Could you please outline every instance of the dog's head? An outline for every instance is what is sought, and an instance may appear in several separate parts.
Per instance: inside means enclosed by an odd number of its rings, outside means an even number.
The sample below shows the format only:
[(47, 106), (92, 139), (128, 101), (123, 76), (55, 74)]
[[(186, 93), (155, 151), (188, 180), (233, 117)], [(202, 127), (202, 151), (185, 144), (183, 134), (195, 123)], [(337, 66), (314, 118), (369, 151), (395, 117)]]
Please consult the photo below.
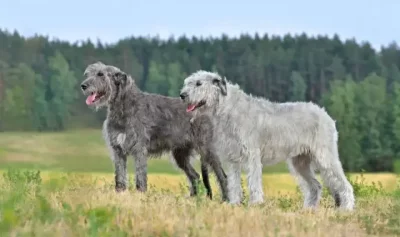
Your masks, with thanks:
[(184, 84), (180, 94), (181, 99), (187, 104), (186, 112), (201, 111), (205, 111), (209, 108), (211, 108), (218, 105), (219, 100), (221, 96), (227, 96), (227, 84), (226, 79), (220, 76), (219, 74), (201, 70), (192, 74), (184, 80)]
[(122, 71), (118, 68), (113, 66), (106, 65), (101, 62), (97, 62), (92, 64), (88, 65), (84, 72), (85, 80), (81, 84), (81, 88), (84, 95), (87, 96), (86, 104), (90, 106), (93, 105), (97, 107), (101, 107), (107, 105), (111, 98), (119, 92), (119, 88), (125, 86), (128, 78), (127, 74)]

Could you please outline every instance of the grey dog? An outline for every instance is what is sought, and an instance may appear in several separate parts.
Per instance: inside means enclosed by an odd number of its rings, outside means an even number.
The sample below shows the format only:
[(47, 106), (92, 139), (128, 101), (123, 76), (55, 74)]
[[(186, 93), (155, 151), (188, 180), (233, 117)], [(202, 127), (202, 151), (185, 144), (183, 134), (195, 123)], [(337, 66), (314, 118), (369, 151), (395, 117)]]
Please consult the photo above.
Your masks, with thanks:
[(223, 157), (223, 162), (229, 164), (228, 179), (229, 203), (239, 203), (242, 198), (242, 191), (240, 179), (243, 167), (247, 172), (248, 184), (250, 195), (249, 203), (254, 204), (263, 202), (262, 169), (263, 165), (271, 165), (286, 160), (292, 174), (298, 179), (300, 187), (304, 195), (304, 208), (315, 208), (319, 202), (322, 188), (315, 176), (315, 170), (319, 170), (322, 179), (334, 198), (336, 206), (346, 210), (353, 210), (355, 203), (353, 188), (344, 173), (339, 157), (337, 141), (338, 135), (334, 121), (322, 107), (310, 102), (297, 102), (277, 103), (247, 94), (236, 84), (232, 84), (219, 74), (200, 70), (186, 78), (180, 96), (188, 105), (188, 111), (194, 115), (194, 120), (198, 116), (208, 116), (212, 119), (215, 130), (213, 143), (219, 156)]
[(207, 190), (208, 197), (213, 198), (208, 175), (208, 165), (212, 168), (219, 183), (223, 200), (227, 200), (227, 178), (218, 159), (212, 149), (210, 143), (213, 132), (212, 123), (206, 116), (197, 120), (193, 123), (190, 122), (191, 116), (185, 112), (185, 104), (178, 98), (168, 97), (150, 93), (142, 92), (136, 85), (132, 77), (113, 65), (105, 65), (101, 61), (87, 66), (84, 72), (85, 79), (80, 86), (85, 96), (87, 96), (86, 104), (90, 106), (94, 105), (97, 109), (104, 106), (108, 108), (107, 117), (103, 125), (103, 135), (115, 166), (115, 188), (117, 192), (126, 190), (127, 184), (127, 168), (126, 163), (128, 154), (135, 158), (135, 173), (136, 189), (143, 192), (147, 191), (147, 157), (160, 155), (164, 152), (170, 151), (178, 167), (184, 171), (190, 182), (190, 195), (195, 196), (198, 192), (197, 187), (199, 175), (190, 163), (190, 159), (196, 150), (201, 156), (201, 167), (203, 178), (203, 182)]

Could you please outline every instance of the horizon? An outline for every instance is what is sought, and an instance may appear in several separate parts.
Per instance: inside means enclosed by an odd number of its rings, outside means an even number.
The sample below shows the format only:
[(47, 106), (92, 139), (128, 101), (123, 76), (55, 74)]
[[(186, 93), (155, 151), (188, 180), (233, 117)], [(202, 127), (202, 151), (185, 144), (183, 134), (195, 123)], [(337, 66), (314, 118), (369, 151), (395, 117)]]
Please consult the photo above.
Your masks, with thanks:
[(132, 34), (120, 37), (120, 38), (110, 42), (97, 38), (93, 39), (92, 37), (82, 38), (83, 39), (70, 40), (47, 34), (36, 33), (28, 35), (25, 35), (16, 29), (1, 28), (0, 26), (0, 31), (6, 32), (10, 34), (14, 34), (15, 32), (21, 37), (27, 39), (37, 37), (41, 37), (45, 38), (51, 42), (67, 42), (73, 45), (77, 44), (79, 46), (89, 40), (93, 43), (94, 47), (97, 47), (97, 42), (99, 42), (104, 46), (112, 46), (117, 44), (121, 41), (132, 38), (158, 39), (165, 42), (171, 39), (176, 40), (185, 37), (190, 41), (195, 37), (198, 39), (206, 40), (209, 39), (220, 39), (224, 36), (226, 36), (230, 39), (236, 39), (243, 36), (247, 36), (254, 39), (257, 34), (261, 39), (266, 35), (270, 38), (278, 37), (282, 38), (288, 35), (292, 37), (297, 37), (305, 34), (307, 38), (313, 38), (326, 37), (332, 40), (336, 35), (341, 42), (345, 43), (347, 41), (354, 41), (358, 44), (361, 45), (366, 43), (370, 45), (375, 51), (379, 52), (382, 46), (386, 48), (394, 44), (398, 46), (399, 42), (395, 40), (389, 41), (387, 44), (379, 45), (379, 49), (370, 42), (371, 41), (358, 39), (355, 37), (345, 38), (340, 35), (341, 34), (335, 33), (331, 35), (325, 34), (310, 34), (306, 32), (295, 33), (289, 32), (281, 35), (265, 32), (261, 33), (259, 32), (255, 32), (251, 33), (245, 32), (238, 34), (232, 35), (223, 32), (218, 35), (189, 35), (185, 34), (175, 35), (173, 34), (168, 36), (157, 34), (138, 35)]
[(283, 37), (286, 33), (294, 36), (303, 33), (310, 37), (326, 36), (332, 38), (334, 34), (338, 35), (342, 42), (353, 39), (358, 43), (368, 42), (375, 50), (380, 51), (382, 46), (386, 47), (393, 43), (399, 44), (400, 34), (400, 25), (392, 23), (400, 21), (400, 15), (396, 12), (400, 7), (400, 3), (394, 0), (380, 1), (372, 1), (367, 4), (362, 0), (326, 2), (322, 4), (316, 0), (310, 0), (299, 2), (292, 0), (269, 1), (249, 0), (244, 3), (225, 0), (216, 1), (206, 0), (199, 2), (188, 2), (180, 0), (166, 2), (153, 0), (143, 1), (116, 0), (111, 4), (103, 0), (70, 1), (54, 2), (47, 0), (30, 1), (26, 0), (4, 1), (0, 10), (0, 28), (12, 32), (17, 31), (22, 37), (31, 37), (35, 35), (43, 36), (52, 41), (57, 40), (72, 43), (85, 41), (89, 38), (93, 43), (99, 39), (103, 44), (112, 45), (121, 40), (132, 37), (157, 37), (162, 40), (167, 40), (172, 34), (175, 39), (185, 35), (189, 38), (193, 36), (200, 38), (219, 38), (224, 34), (232, 38), (237, 38), (241, 33), (253, 36), (257, 32), (260, 36), (265, 34)]

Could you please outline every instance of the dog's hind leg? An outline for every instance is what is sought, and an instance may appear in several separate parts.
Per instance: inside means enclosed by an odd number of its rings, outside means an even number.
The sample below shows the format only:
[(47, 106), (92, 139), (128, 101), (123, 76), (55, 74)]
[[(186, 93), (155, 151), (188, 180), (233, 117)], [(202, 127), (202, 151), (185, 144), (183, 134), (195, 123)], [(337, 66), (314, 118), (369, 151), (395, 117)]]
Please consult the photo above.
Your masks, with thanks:
[[(213, 125), (210, 119), (206, 116), (202, 116), (196, 118), (192, 124), (192, 129), (195, 137), (196, 143), (196, 149), (200, 155), (202, 163), (205, 163), (211, 166), (212, 169), (215, 174), (220, 187), (223, 202), (228, 200), (228, 187), (227, 176), (222, 168), (222, 165), (218, 156), (214, 150), (212, 145), (213, 135)], [(210, 191), (211, 193), (211, 187), (209, 187)]]
[(227, 176), (222, 168), (222, 165), (220, 161), (218, 156), (213, 152), (209, 150), (210, 151), (206, 151), (204, 155), (205, 155), (206, 162), (211, 166), (215, 174), (220, 187), (222, 199), (223, 201), (227, 201), (229, 200), (228, 195), (228, 185)]
[(304, 208), (315, 208), (318, 204), (321, 197), (321, 193), (322, 187), (318, 180), (316, 179), (314, 171), (311, 166), (311, 159), (309, 155), (300, 155), (295, 157), (288, 159), (287, 163), (291, 174), (297, 178), (298, 183), (304, 197)]
[[(212, 199), (212, 189), (210, 184), (209, 175), (208, 166), (207, 162), (202, 159), (201, 160), (201, 168), (203, 183), (205, 187), (207, 192), (207, 196), (211, 199)], [(227, 176), (224, 170), (222, 169), (221, 169), (223, 177), (226, 179), (227, 179)]]
[(202, 159), (201, 162), (201, 170), (203, 183), (207, 191), (207, 195), (211, 200), (212, 198), (212, 191), (209, 178), (208, 167), (207, 163)]
[(172, 153), (174, 158), (179, 168), (183, 170), (188, 178), (191, 185), (190, 190), (190, 196), (196, 196), (198, 192), (198, 184), (200, 177), (193, 167), (190, 162), (190, 149), (186, 148), (177, 148), (172, 151)]
[(330, 192), (333, 197), (335, 202), (335, 206), (341, 209), (350, 211), (354, 209), (355, 201), (353, 187), (347, 179), (345, 175), (340, 161), (338, 155), (336, 144), (332, 149), (327, 148), (318, 153), (318, 157), (315, 157), (315, 161), (320, 172), (320, 175), (324, 183), (330, 191)]

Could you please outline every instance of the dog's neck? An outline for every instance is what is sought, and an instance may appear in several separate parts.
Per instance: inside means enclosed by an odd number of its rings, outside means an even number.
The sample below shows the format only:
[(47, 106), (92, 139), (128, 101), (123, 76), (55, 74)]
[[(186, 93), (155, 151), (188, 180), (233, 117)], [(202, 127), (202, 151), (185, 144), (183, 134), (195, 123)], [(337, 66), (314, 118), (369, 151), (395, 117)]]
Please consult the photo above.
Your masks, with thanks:
[(107, 117), (109, 120), (113, 120), (120, 121), (121, 124), (124, 124), (124, 118), (127, 114), (127, 110), (132, 110), (134, 107), (137, 99), (140, 95), (142, 93), (132, 80), (128, 80), (124, 86), (120, 85), (115, 87), (115, 94), (110, 100), (108, 104), (108, 110)]
[[(221, 117), (229, 119), (233, 115), (238, 117), (242, 114), (246, 113), (251, 105), (248, 103), (252, 103), (252, 105), (257, 107), (265, 113), (266, 117), (265, 119), (270, 119), (269, 115), (273, 115), (278, 108), (279, 104), (272, 102), (265, 98), (254, 96), (250, 94), (247, 94), (236, 85), (227, 85), (227, 96), (223, 97), (220, 97), (219, 105), (215, 109), (213, 118), (220, 119)], [(232, 123), (241, 123), (241, 121), (237, 120), (232, 120)]]

